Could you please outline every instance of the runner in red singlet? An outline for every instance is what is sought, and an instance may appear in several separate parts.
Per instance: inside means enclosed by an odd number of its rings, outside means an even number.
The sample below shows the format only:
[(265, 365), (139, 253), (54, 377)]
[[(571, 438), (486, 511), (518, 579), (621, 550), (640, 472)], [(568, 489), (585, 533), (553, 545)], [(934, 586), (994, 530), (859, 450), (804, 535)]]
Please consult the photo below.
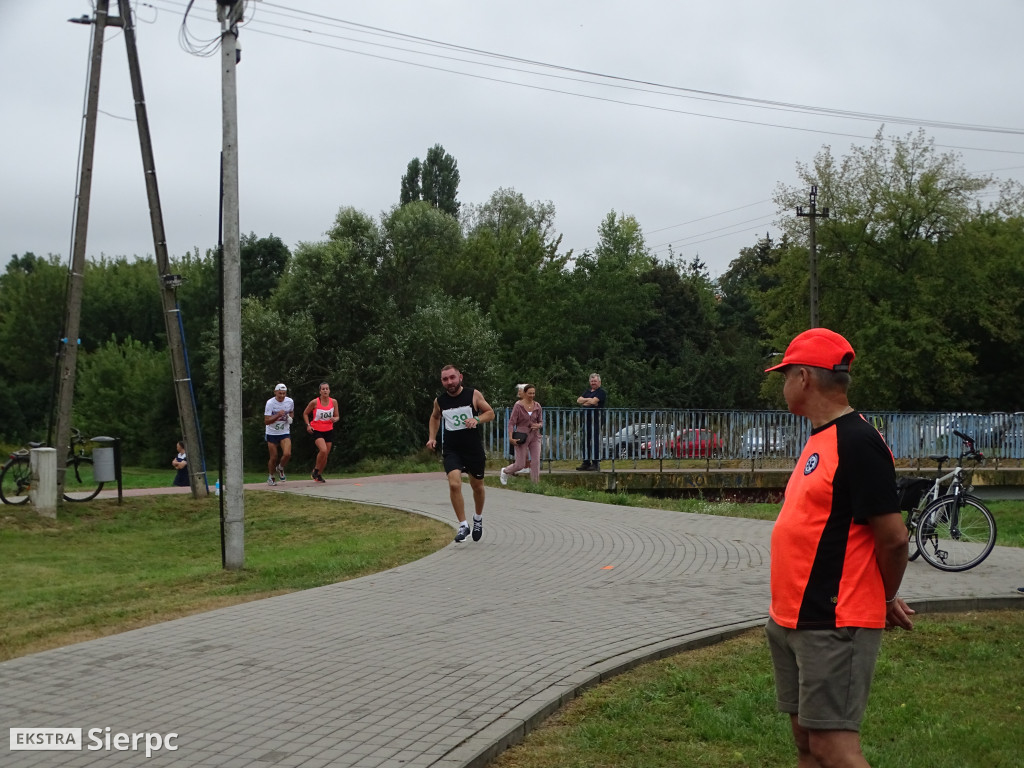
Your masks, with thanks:
[(333, 440), (334, 423), (338, 422), (340, 415), (340, 409), (336, 399), (330, 397), (330, 386), (326, 383), (321, 383), (319, 387), (319, 396), (311, 401), (304, 410), (303, 416), (308, 432), (313, 436), (318, 452), (311, 476), (315, 482), (325, 483), (322, 473), (325, 469)]

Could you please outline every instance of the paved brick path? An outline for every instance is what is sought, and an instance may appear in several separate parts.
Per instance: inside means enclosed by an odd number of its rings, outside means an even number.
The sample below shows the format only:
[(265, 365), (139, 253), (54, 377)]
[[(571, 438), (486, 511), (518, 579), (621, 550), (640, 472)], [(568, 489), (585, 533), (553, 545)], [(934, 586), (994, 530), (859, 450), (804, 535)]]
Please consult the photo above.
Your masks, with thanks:
[[(213, 611), (0, 664), (0, 734), (12, 727), (82, 727), (129, 733), (179, 733), (176, 752), (160, 751), (148, 760), (136, 751), (8, 751), (0, 745), (3, 766), (167, 765), (251, 768), (255, 766), (424, 767), (456, 768), (481, 765), (581, 689), (641, 661), (722, 638), (765, 621), (769, 523), (586, 503), (489, 488), (483, 540), (450, 546), (415, 563), (361, 579)], [(911, 564), (902, 594), (923, 609), (1021, 604), (1014, 587), (1024, 584), (1024, 550), (1000, 548), (979, 568), (963, 574), (944, 574), (920, 562)], [(445, 479), (436, 474), (313, 483), (292, 481), (272, 491), (353, 500), (414, 511), (454, 524)]]

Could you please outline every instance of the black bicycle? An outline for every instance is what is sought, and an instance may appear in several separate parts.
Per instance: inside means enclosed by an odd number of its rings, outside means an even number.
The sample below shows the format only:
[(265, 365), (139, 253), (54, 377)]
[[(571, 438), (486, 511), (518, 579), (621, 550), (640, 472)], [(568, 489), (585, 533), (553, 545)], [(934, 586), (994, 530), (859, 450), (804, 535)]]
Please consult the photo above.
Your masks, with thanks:
[[(88, 442), (77, 429), (72, 429), (71, 448), (66, 465), (63, 499), (70, 502), (82, 502), (95, 498), (103, 487), (103, 483), (96, 481), (91, 456), (86, 455), (85, 448)], [(45, 447), (44, 443), (29, 442), (26, 447), (10, 454), (8, 459), (0, 470), (0, 501), (6, 504), (17, 505), (28, 503), (31, 485), (30, 452), (31, 448)]]
[[(907, 512), (906, 523), (909, 535), (909, 560), (915, 560), (919, 554), (933, 566), (943, 571), (963, 571), (975, 567), (991, 553), (996, 541), (996, 522), (991, 512), (980, 499), (968, 493), (972, 489), (964, 484), (963, 465), (965, 459), (980, 464), (984, 459), (983, 453), (977, 450), (973, 438), (955, 429), (954, 434), (963, 441), (963, 449), (953, 470), (943, 475), (942, 464), (950, 459), (947, 455), (928, 456), (938, 463), (938, 476), (934, 478), (902, 478), (898, 481), (901, 509)], [(943, 494), (941, 487), (947, 480), (950, 484)]]

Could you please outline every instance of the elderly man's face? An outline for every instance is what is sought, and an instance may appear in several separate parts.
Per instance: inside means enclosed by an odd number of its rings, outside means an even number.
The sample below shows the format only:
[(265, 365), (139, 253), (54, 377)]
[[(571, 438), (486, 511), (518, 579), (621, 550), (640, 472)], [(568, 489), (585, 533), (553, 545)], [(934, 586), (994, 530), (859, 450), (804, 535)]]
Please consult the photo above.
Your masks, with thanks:
[(591, 389), (595, 389), (601, 386), (601, 380), (599, 376), (590, 376), (589, 382)]

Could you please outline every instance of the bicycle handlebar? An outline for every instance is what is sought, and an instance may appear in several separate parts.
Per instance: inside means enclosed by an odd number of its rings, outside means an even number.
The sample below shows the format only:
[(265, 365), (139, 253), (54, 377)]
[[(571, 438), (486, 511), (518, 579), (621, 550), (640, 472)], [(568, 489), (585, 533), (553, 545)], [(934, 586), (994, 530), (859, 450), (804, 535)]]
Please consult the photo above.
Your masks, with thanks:
[(969, 458), (979, 462), (985, 459), (983, 454), (976, 449), (975, 439), (956, 429), (952, 430), (954, 435), (962, 440), (967, 445), (967, 450), (961, 454), (961, 462), (963, 458)]

